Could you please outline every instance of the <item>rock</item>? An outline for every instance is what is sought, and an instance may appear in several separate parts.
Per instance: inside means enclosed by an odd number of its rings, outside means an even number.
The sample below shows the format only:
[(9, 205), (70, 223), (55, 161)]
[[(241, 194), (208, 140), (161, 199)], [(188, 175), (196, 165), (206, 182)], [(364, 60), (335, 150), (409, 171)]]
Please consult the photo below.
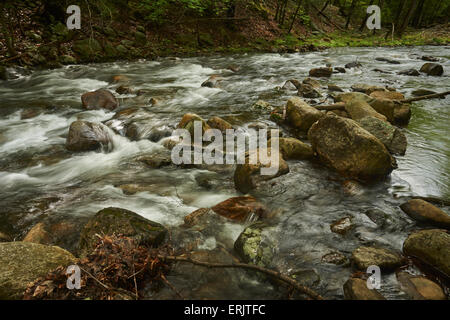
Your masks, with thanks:
[(191, 139), (193, 142), (194, 136), (194, 124), (196, 121), (201, 122), (202, 126), (202, 135), (207, 130), (211, 129), (209, 125), (199, 116), (195, 114), (191, 113), (186, 113), (182, 118), (176, 128), (180, 128), (185, 129), (189, 131), (191, 135)]
[(40, 110), (36, 108), (28, 108), (30, 109), (26, 109), (21, 112), (21, 120), (24, 120), (33, 118), (41, 114), (42, 110)]
[(345, 176), (352, 178), (358, 178), (367, 181), (380, 179), (388, 175), (396, 166), (395, 161), (381, 142), (367, 131), (358, 125), (355, 121), (337, 116), (332, 113), (328, 113), (312, 126), (308, 133), (308, 138), (312, 145), (313, 150), (317, 153), (323, 162)]
[(406, 151), (407, 145), (407, 139), (404, 133), (398, 128), (393, 126), (387, 122), (371, 116), (361, 118), (358, 122), (360, 126), (369, 132), (382, 142), (389, 151), (389, 152), (393, 154), (404, 155)]
[(123, 85), (119, 86), (116, 90), (116, 93), (121, 94), (132, 94), (134, 91), (131, 87)]
[(40, 222), (35, 225), (26, 235), (22, 241), (25, 242), (30, 242), (44, 244), (51, 244), (51, 237), (49, 233), (45, 230), (45, 226), (44, 223)]
[(379, 226), (380, 227), (384, 226), (387, 222), (388, 218), (388, 215), (384, 212), (381, 210), (374, 208), (375, 209), (370, 209), (366, 210), (364, 214), (373, 222)]
[(362, 271), (366, 271), (369, 266), (374, 265), (380, 267), (381, 271), (384, 272), (390, 271), (402, 265), (403, 261), (403, 257), (399, 254), (393, 251), (386, 249), (382, 248), (366, 247), (359, 247), (352, 252), (352, 260), (357, 268)]
[(298, 97), (294, 97), (289, 99), (286, 106), (286, 119), (287, 123), (303, 132), (307, 132), (312, 125), (316, 121), (323, 116), (323, 113), (315, 108), (308, 105), (305, 101)]
[[(317, 89), (321, 87), (321, 86), (320, 82), (314, 79), (310, 78), (305, 78), (302, 82), (302, 84), (311, 86), (313, 88)], [(298, 90), (300, 87), (301, 86), (297, 86)]]
[(112, 82), (115, 83), (125, 83), (130, 81), (130, 80), (127, 76), (123, 75), (117, 75), (112, 77)]
[(329, 77), (332, 75), (333, 71), (333, 69), (328, 67), (324, 67), (320, 68), (314, 68), (309, 71), (309, 75), (312, 77)]
[(101, 148), (110, 149), (112, 145), (111, 137), (106, 129), (100, 124), (84, 121), (77, 120), (73, 122), (70, 126), (68, 136), (66, 142), (66, 148), (71, 151), (89, 151), (96, 150)]
[(137, 31), (135, 33), (135, 43), (139, 46), (144, 46), (146, 44), (147, 40), (145, 32)]
[[(308, 145), (297, 139), (293, 138), (278, 138), (279, 142), (279, 149), (284, 159), (289, 160), (300, 160), (309, 159), (313, 157), (313, 153), (312, 148)], [(268, 142), (268, 147), (270, 147), (272, 142), (272, 138)]]
[(319, 91), (310, 85), (306, 84), (301, 84), (297, 94), (299, 95), (297, 96), (308, 98), (316, 98), (321, 97), (321, 95)]
[(343, 287), (345, 299), (350, 300), (387, 300), (375, 289), (369, 289), (367, 286), (367, 281), (362, 279), (356, 278), (351, 278), (346, 281)]
[(438, 62), (439, 60), (440, 59), (432, 56), (423, 56), (422, 55), (421, 60), (433, 62)]
[(187, 227), (191, 227), (196, 225), (202, 220), (204, 216), (209, 214), (212, 212), (214, 212), (209, 208), (201, 208), (192, 212), (186, 216), (185, 215), (184, 222), (184, 226)]
[(143, 162), (150, 167), (155, 169), (171, 165), (172, 163), (171, 157), (170, 153), (166, 154), (167, 153), (160, 153), (150, 156), (142, 156), (137, 159), (142, 162)]
[(373, 71), (386, 74), (392, 74), (392, 72), (385, 71), (381, 69), (377, 68), (376, 68), (374, 69), (373, 70)]
[(332, 84), (328, 84), (328, 89), (329, 91), (338, 92), (344, 92), (344, 90), (340, 87), (336, 85)]
[(334, 67), (334, 71), (335, 70), (339, 73), (346, 73), (346, 72), (345, 68), (341, 67)]
[(201, 84), (202, 87), (217, 88), (219, 87), (219, 76), (217, 75), (212, 75), (205, 81)]
[(317, 286), (320, 282), (320, 275), (313, 269), (306, 269), (302, 270), (296, 270), (291, 273), (291, 277), (295, 279), (298, 283), (308, 287), (311, 288)]
[(351, 101), (352, 100), (361, 100), (367, 102), (369, 102), (373, 100), (373, 98), (363, 93), (357, 92), (347, 92), (345, 93), (339, 94), (334, 97), (335, 102), (342, 102), (347, 103)]
[(215, 116), (212, 116), (207, 122), (207, 123), (211, 128), (220, 130), (220, 131), (225, 133), (227, 129), (233, 129), (232, 125), (226, 121), (219, 117)]
[(342, 234), (340, 235), (345, 235), (347, 232), (353, 228), (352, 220), (351, 217), (345, 217), (335, 222), (330, 225), (330, 230), (335, 233)]
[(353, 120), (358, 121), (366, 117), (374, 117), (386, 122), (387, 118), (385, 116), (379, 113), (374, 109), (366, 102), (362, 100), (356, 99), (353, 100), (349, 101), (345, 106), (345, 110), (350, 116)]
[(422, 276), (414, 276), (406, 272), (398, 272), (396, 276), (402, 290), (408, 295), (410, 299), (417, 300), (447, 300), (446, 294), (440, 285)]
[(272, 109), (271, 105), (267, 102), (263, 100), (258, 100), (257, 102), (252, 105), (251, 109), (254, 110), (264, 110), (268, 111), (272, 110)]
[(109, 90), (104, 89), (101, 89), (91, 92), (84, 93), (81, 98), (82, 104), (88, 110), (92, 109), (103, 108), (109, 110), (113, 110), (119, 106), (119, 104), (117, 100), (114, 96)]
[(129, 210), (118, 208), (110, 207), (101, 210), (96, 213), (94, 217), (90, 219), (81, 232), (79, 246), (79, 250), (82, 257), (88, 254), (94, 249), (94, 244), (98, 241), (96, 234), (112, 235), (113, 233), (120, 234), (133, 238), (142, 245), (157, 247), (164, 241), (168, 230), (160, 224), (149, 220)]
[[(267, 164), (262, 164), (259, 160), (259, 149), (254, 150), (250, 150), (246, 155), (245, 160), (245, 164), (237, 164), (234, 174), (234, 180), (235, 188), (239, 191), (243, 193), (247, 193), (253, 189), (257, 188), (260, 183), (288, 173), (289, 169), (288, 164), (284, 160), (281, 155), (281, 153), (278, 154), (275, 161), (271, 161)], [(261, 169), (270, 167), (275, 168), (276, 173), (272, 174), (261, 174)], [(257, 164), (249, 164), (249, 158), (254, 154), (257, 158)], [(262, 152), (267, 153), (270, 160), (271, 154), (270, 148), (269, 150), (262, 150)]]
[(339, 116), (346, 118), (350, 118), (349, 114), (344, 110), (331, 110), (329, 111)]
[(419, 221), (429, 223), (429, 224), (450, 229), (450, 215), (449, 215), (439, 208), (435, 206), (430, 203), (420, 199), (412, 199), (407, 202), (401, 205), (400, 208), (409, 216), (413, 219)]
[(298, 90), (299, 85), (300, 87), (300, 83), (299, 81), (294, 79), (289, 79), (291, 80), (287, 80), (282, 87), (283, 90)]
[(374, 109), (379, 113), (385, 116), (389, 122), (393, 124), (404, 125), (408, 124), (411, 117), (411, 110), (409, 104), (403, 104), (387, 99), (374, 99), (369, 102), (369, 103), (373, 109)]
[(418, 76), (420, 75), (419, 71), (418, 71), (415, 69), (410, 69), (402, 71), (401, 71), (397, 74), (401, 75), (414, 76)]
[(364, 93), (368, 95), (376, 91), (386, 91), (386, 88), (378, 86), (363, 84), (355, 84), (351, 86), (351, 89), (356, 92), (359, 92)]
[(339, 252), (331, 252), (326, 254), (321, 258), (322, 262), (327, 263), (338, 265), (342, 265), (346, 263), (347, 261), (347, 260), (346, 256)]
[(345, 195), (352, 196), (358, 196), (363, 194), (364, 192), (364, 188), (358, 181), (352, 180), (346, 180), (342, 182), (342, 189)]
[(415, 90), (411, 93), (415, 96), (423, 96), (432, 94), (436, 94), (436, 92), (431, 90), (423, 89), (419, 89)]
[(426, 63), (421, 67), (420, 72), (421, 72), (425, 73), (430, 76), (442, 76), (444, 71), (442, 65), (435, 63)]
[(398, 61), (387, 58), (382, 57), (379, 57), (375, 58), (375, 60), (385, 62), (392, 64), (400, 64), (400, 62)]
[(231, 71), (235, 73), (240, 71), (240, 67), (236, 65), (229, 65), (226, 69)]
[(72, 254), (65, 250), (55, 246), (49, 246), (28, 242), (6, 242), (0, 244), (0, 299), (21, 299), (25, 290), (30, 282), (46, 275), (51, 271), (55, 269), (59, 266), (67, 266), (76, 263), (76, 259)]
[(356, 62), (347, 63), (345, 66), (345, 68), (349, 69), (352, 68), (357, 68), (362, 67), (362, 64), (358, 62), (354, 61)]
[(211, 208), (214, 212), (229, 219), (239, 221), (253, 221), (259, 219), (265, 215), (267, 210), (264, 205), (259, 202), (254, 198), (250, 196), (243, 196), (237, 197), (230, 198), (216, 205)]
[(7, 234), (0, 231), (0, 242), (9, 242), (14, 240)]
[(245, 228), (234, 243), (234, 248), (238, 255), (245, 263), (249, 263), (263, 267), (267, 267), (271, 264), (274, 254), (274, 246), (267, 236), (264, 236), (263, 231), (268, 226), (262, 222), (256, 222)]
[(404, 96), (402, 93), (394, 91), (375, 91), (370, 94), (371, 97), (379, 99), (402, 100), (406, 98)]
[(432, 229), (430, 230), (422, 230), (414, 232), (408, 236), (403, 245), (403, 251), (405, 255), (414, 257), (439, 271), (449, 278), (450, 274), (450, 235), (446, 230)]

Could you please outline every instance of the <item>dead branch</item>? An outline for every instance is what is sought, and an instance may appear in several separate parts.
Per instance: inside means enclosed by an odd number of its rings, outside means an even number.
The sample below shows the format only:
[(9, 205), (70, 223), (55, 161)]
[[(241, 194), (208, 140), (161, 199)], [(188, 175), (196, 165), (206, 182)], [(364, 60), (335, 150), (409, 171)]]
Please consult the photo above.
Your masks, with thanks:
[(427, 95), (422, 96), (413, 98), (400, 100), (403, 103), (408, 103), (416, 101), (424, 100), (428, 99), (432, 99), (436, 98), (445, 97), (445, 96), (450, 94), (450, 91), (446, 91), (446, 92), (439, 93)]
[(225, 264), (204, 262), (202, 261), (194, 260), (188, 257), (174, 256), (168, 256), (158, 255), (159, 259), (171, 261), (186, 262), (205, 267), (210, 268), (240, 268), (252, 270), (260, 272), (266, 274), (282, 281), (290, 285), (299, 291), (307, 295), (313, 299), (318, 300), (324, 300), (321, 296), (313, 290), (298, 283), (295, 280), (276, 271), (271, 270), (255, 265), (241, 263)]
[(335, 104), (329, 105), (323, 105), (315, 106), (316, 109), (321, 110), (328, 110), (326, 111), (335, 110), (344, 110), (345, 108), (345, 104), (344, 102), (340, 102)]

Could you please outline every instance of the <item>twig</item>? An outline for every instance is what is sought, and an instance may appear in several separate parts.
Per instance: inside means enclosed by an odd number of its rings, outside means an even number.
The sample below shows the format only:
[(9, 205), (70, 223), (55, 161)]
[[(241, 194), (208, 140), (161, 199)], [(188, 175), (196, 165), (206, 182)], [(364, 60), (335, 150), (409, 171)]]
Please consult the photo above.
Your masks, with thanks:
[(317, 293), (311, 289), (300, 284), (291, 278), (280, 273), (276, 271), (271, 270), (255, 265), (241, 263), (227, 264), (214, 263), (204, 262), (192, 259), (188, 257), (173, 256), (169, 256), (157, 255), (160, 259), (164, 260), (193, 263), (193, 264), (210, 268), (240, 268), (254, 270), (259, 272), (264, 273), (278, 279), (290, 285), (299, 291), (307, 295), (313, 299), (318, 300), (323, 300), (323, 298)]
[(329, 105), (323, 105), (315, 106), (316, 109), (321, 110), (344, 110), (345, 108), (345, 104), (344, 102), (340, 102), (335, 104)]
[(103, 283), (90, 273), (82, 268), (80, 267), (81, 270), (87, 274), (93, 279), (106, 289), (109, 290), (114, 290), (112, 289), (108, 286)]
[(439, 93), (427, 95), (422, 96), (413, 98), (400, 100), (402, 103), (406, 103), (423, 100), (428, 99), (439, 98), (450, 94), (450, 91), (446, 91), (446, 92)]
[(183, 300), (185, 300), (185, 299), (177, 289), (168, 281), (164, 275), (165, 274), (161, 274), (160, 276), (163, 281)]

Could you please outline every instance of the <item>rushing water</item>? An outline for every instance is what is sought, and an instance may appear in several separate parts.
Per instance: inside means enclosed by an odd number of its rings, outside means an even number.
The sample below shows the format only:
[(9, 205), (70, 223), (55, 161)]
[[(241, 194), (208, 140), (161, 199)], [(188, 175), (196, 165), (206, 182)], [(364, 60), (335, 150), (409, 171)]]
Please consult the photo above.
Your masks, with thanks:
[[(175, 228), (183, 223), (184, 216), (198, 208), (211, 206), (238, 194), (232, 183), (232, 171), (212, 172), (202, 169), (169, 167), (152, 170), (135, 159), (140, 156), (161, 152), (164, 148), (160, 143), (147, 140), (132, 141), (117, 134), (113, 135), (114, 148), (110, 153), (92, 152), (70, 154), (63, 148), (70, 123), (78, 118), (98, 122), (109, 120), (115, 113), (102, 110), (86, 111), (81, 108), (80, 97), (84, 92), (104, 88), (114, 91), (117, 85), (110, 82), (114, 75), (122, 74), (128, 77), (133, 88), (146, 90), (145, 96), (120, 95), (121, 108), (137, 106), (147, 109), (152, 115), (151, 126), (174, 128), (184, 113), (194, 112), (206, 119), (214, 115), (222, 117), (241, 130), (247, 130), (249, 124), (258, 122), (273, 126), (267, 115), (252, 111), (250, 106), (260, 98), (281, 107), (295, 92), (276, 89), (288, 79), (295, 78), (301, 80), (307, 76), (309, 69), (327, 64), (338, 66), (357, 60), (364, 66), (359, 69), (347, 69), (346, 73), (334, 74), (330, 80), (321, 80), (322, 85), (333, 82), (349, 92), (351, 84), (362, 83), (394, 87), (408, 97), (414, 89), (422, 88), (439, 92), (450, 89), (450, 47), (417, 47), (413, 48), (363, 48), (339, 49), (303, 54), (263, 54), (222, 56), (81, 65), (17, 75), (17, 79), (0, 83), (0, 231), (5, 231), (20, 239), (30, 226), (45, 217), (70, 221), (84, 221), (103, 207), (114, 206), (129, 209), (166, 226)], [(348, 265), (339, 266), (321, 262), (322, 256), (330, 252), (339, 251), (349, 257), (353, 249), (361, 245), (379, 245), (400, 250), (408, 233), (418, 227), (398, 207), (410, 195), (450, 198), (450, 137), (448, 127), (450, 118), (449, 97), (413, 103), (411, 123), (403, 129), (409, 141), (406, 155), (397, 157), (398, 167), (387, 180), (374, 186), (364, 187), (352, 196), (345, 193), (335, 174), (326, 168), (304, 161), (289, 161), (290, 173), (277, 179), (275, 188), (256, 192), (257, 197), (279, 212), (269, 237), (276, 243), (274, 263), (283, 273), (303, 269), (313, 269), (320, 275), (319, 292), (330, 298), (342, 298), (342, 285), (353, 271)], [(214, 236), (203, 237), (202, 248), (213, 248), (220, 243), (229, 249), (245, 225), (222, 221)], [(397, 75), (398, 71), (412, 68), (419, 69), (423, 62), (417, 58), (423, 55), (431, 55), (440, 58), (446, 72), (443, 77), (414, 77)], [(331, 232), (330, 224), (346, 216), (352, 217), (355, 227), (345, 237)], [(382, 293), (389, 298), (403, 298), (392, 273), (383, 277)], [(378, 209), (386, 213), (386, 223), (379, 227), (364, 214), (369, 209)], [(147, 185), (148, 191), (126, 196), (118, 186), (126, 184)], [(201, 88), (200, 84), (212, 74), (221, 75), (220, 88)], [(203, 175), (217, 182), (206, 189), (197, 182)], [(380, 56), (401, 61), (398, 65), (375, 61)], [(30, 112), (39, 111), (37, 116), (21, 119), (22, 112)], [(148, 97), (158, 97), (160, 104), (151, 107)], [(241, 69), (235, 73), (226, 68), (234, 64)], [(392, 73), (377, 73), (375, 67)], [(255, 297), (264, 296), (256, 292)]]

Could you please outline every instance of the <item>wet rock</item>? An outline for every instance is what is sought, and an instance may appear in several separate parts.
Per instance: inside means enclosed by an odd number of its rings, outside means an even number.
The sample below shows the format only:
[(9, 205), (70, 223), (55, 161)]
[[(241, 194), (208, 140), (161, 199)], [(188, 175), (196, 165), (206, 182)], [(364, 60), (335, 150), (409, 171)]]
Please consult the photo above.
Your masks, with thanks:
[(112, 77), (112, 82), (115, 83), (125, 83), (130, 81), (129, 77), (128, 77), (125, 75), (116, 75)]
[(358, 125), (355, 121), (337, 116), (332, 113), (328, 113), (312, 126), (308, 133), (308, 140), (311, 142), (313, 150), (317, 153), (323, 162), (345, 176), (352, 178), (356, 178), (366, 181), (381, 179), (389, 174), (396, 166), (395, 161), (391, 156), (383, 144), (375, 137), (367, 131)]
[(382, 57), (378, 57), (374, 59), (377, 61), (379, 61), (386, 62), (392, 64), (402, 64), (399, 61), (387, 58)]
[(202, 133), (203, 135), (205, 131), (210, 129), (210, 126), (199, 116), (195, 114), (191, 113), (186, 113), (180, 121), (177, 126), (177, 128), (187, 129), (190, 133), (193, 140), (194, 134), (194, 123), (197, 121), (201, 122), (202, 126)]
[(205, 81), (201, 84), (202, 87), (217, 88), (219, 87), (219, 81), (220, 79), (218, 75), (212, 75)]
[(328, 84), (328, 89), (329, 91), (338, 92), (343, 92), (344, 90), (340, 87), (336, 85), (332, 84)]
[(330, 225), (330, 230), (335, 233), (339, 234), (344, 235), (353, 228), (352, 220), (351, 217), (345, 217), (335, 222)]
[(338, 265), (342, 265), (348, 262), (346, 256), (341, 253), (336, 251), (337, 252), (332, 252), (325, 254), (322, 258), (322, 262), (325, 263), (333, 264)]
[(404, 125), (408, 124), (411, 117), (411, 110), (409, 104), (402, 104), (398, 102), (387, 99), (374, 99), (369, 102), (369, 103), (373, 109), (374, 109), (379, 113), (385, 116), (389, 122), (393, 124)]
[(333, 69), (328, 67), (324, 67), (320, 68), (314, 68), (309, 71), (309, 75), (312, 77), (329, 77), (332, 75), (333, 71)]
[(109, 110), (113, 110), (119, 106), (119, 104), (117, 100), (111, 92), (105, 89), (101, 89), (91, 92), (84, 93), (81, 97), (82, 104), (84, 108), (88, 109), (88, 110), (101, 108)]
[(274, 253), (274, 244), (270, 241), (268, 237), (263, 234), (264, 229), (268, 226), (262, 222), (256, 222), (245, 228), (234, 243), (234, 248), (238, 255), (245, 263), (249, 263), (261, 266), (262, 267), (269, 267), (272, 261)]
[(348, 118), (350, 118), (349, 114), (344, 110), (331, 110), (329, 111), (341, 117)]
[(171, 136), (173, 130), (169, 127), (164, 125), (165, 126), (157, 127), (152, 127), (147, 137), (150, 141), (154, 142), (158, 142), (164, 138)]
[(401, 70), (398, 74), (400, 75), (413, 76), (419, 76), (420, 74), (420, 72), (418, 70), (414, 69), (410, 69), (402, 71)]
[(24, 120), (33, 118), (41, 114), (42, 110), (41, 110), (37, 108), (28, 108), (30, 109), (26, 109), (21, 112), (21, 120)]
[(374, 117), (383, 121), (386, 121), (387, 119), (385, 116), (379, 113), (374, 109), (371, 106), (371, 105), (366, 102), (362, 100), (355, 99), (350, 101), (345, 105), (345, 110), (350, 116), (353, 120), (358, 121), (366, 117)]
[(312, 125), (316, 121), (323, 116), (323, 113), (315, 108), (308, 105), (305, 101), (298, 97), (294, 97), (289, 99), (286, 106), (286, 119), (287, 123), (303, 132), (307, 132)]
[[(313, 88), (317, 89), (321, 87), (321, 85), (319, 81), (311, 78), (305, 78), (302, 82), (302, 84), (311, 86)], [(299, 89), (300, 89), (300, 86), (296, 87)]]
[(440, 59), (432, 56), (423, 56), (422, 55), (421, 60), (432, 62), (438, 62), (439, 60)]
[(359, 247), (352, 252), (352, 260), (355, 264), (355, 265), (359, 270), (366, 271), (369, 266), (374, 265), (380, 267), (381, 271), (384, 272), (390, 271), (402, 265), (403, 261), (403, 257), (399, 254), (393, 251), (386, 249), (382, 248), (366, 247)]
[(385, 91), (387, 90), (383, 87), (371, 85), (363, 84), (355, 84), (351, 86), (351, 89), (356, 92), (359, 92), (364, 93), (368, 95), (376, 91)]
[(446, 230), (432, 229), (430, 230), (422, 230), (414, 232), (408, 236), (403, 245), (403, 251), (405, 255), (414, 257), (439, 271), (448, 277), (450, 276), (450, 235)]
[(436, 94), (436, 92), (431, 90), (423, 89), (419, 89), (412, 91), (412, 94), (415, 96), (423, 96), (432, 94)]
[(30, 242), (44, 244), (51, 244), (51, 237), (50, 235), (47, 231), (45, 227), (44, 223), (40, 222), (35, 225), (26, 235), (22, 241), (25, 242)]
[(134, 91), (131, 87), (123, 85), (119, 86), (116, 90), (116, 93), (121, 94), (132, 94)]
[[(259, 184), (263, 182), (288, 173), (289, 169), (288, 165), (282, 157), (280, 152), (277, 156), (274, 161), (271, 161), (267, 164), (262, 164), (259, 158), (259, 149), (252, 150), (247, 153), (245, 159), (245, 164), (237, 164), (234, 174), (234, 183), (237, 190), (245, 194), (258, 187)], [(274, 173), (268, 172), (262, 175), (262, 168), (274, 168)], [(257, 159), (256, 164), (250, 164), (249, 161), (252, 155)], [(264, 150), (261, 151), (269, 156), (269, 160), (271, 157), (271, 153), (270, 149)]]
[(447, 300), (447, 298), (442, 287), (438, 284), (422, 276), (414, 276), (406, 272), (398, 272), (396, 276), (402, 290), (408, 295), (410, 299), (415, 300)]
[(226, 121), (219, 117), (216, 116), (212, 116), (207, 122), (207, 123), (211, 128), (220, 130), (222, 132), (226, 132), (227, 129), (233, 129), (232, 125)]
[(169, 153), (163, 152), (165, 153), (160, 153), (152, 155), (146, 156), (142, 156), (138, 158), (138, 161), (140, 161), (144, 163), (150, 167), (155, 169), (171, 165), (172, 163), (171, 154)]
[(390, 74), (392, 73), (378, 68), (374, 68), (376, 69), (373, 69), (373, 71), (386, 74)]
[(345, 68), (349, 69), (352, 68), (358, 68), (362, 67), (362, 64), (358, 62), (354, 61), (356, 62), (347, 63), (345, 66)]
[(29, 283), (45, 275), (59, 266), (67, 266), (76, 262), (76, 258), (72, 254), (65, 250), (55, 246), (49, 246), (28, 242), (6, 242), (0, 244), (0, 299), (21, 299), (25, 290)]
[(310, 85), (308, 84), (303, 84), (303, 82), (300, 86), (300, 87), (297, 94), (301, 97), (310, 98), (316, 98), (321, 97), (321, 93), (316, 89)]
[(400, 208), (409, 216), (413, 219), (419, 221), (429, 223), (429, 224), (450, 229), (450, 215), (449, 215), (439, 208), (435, 206), (430, 203), (420, 199), (412, 199), (407, 202), (401, 205)]
[(236, 65), (229, 65), (226, 69), (231, 71), (235, 73), (240, 71), (240, 67)]
[(363, 93), (359, 92), (347, 92), (345, 93), (339, 94), (334, 97), (335, 102), (342, 102), (347, 103), (351, 101), (352, 100), (361, 100), (367, 102), (371, 101), (374, 99), (373, 98)]
[(404, 96), (402, 93), (394, 91), (375, 91), (370, 94), (371, 97), (379, 99), (402, 100), (406, 98)]
[(385, 121), (379, 119), (371, 116), (360, 119), (358, 122), (360, 126), (369, 132), (382, 142), (389, 151), (389, 152), (393, 154), (404, 155), (406, 151), (407, 145), (407, 139), (403, 132), (398, 128)]
[(287, 80), (282, 87), (283, 90), (298, 90), (298, 87), (299, 89), (301, 83), (298, 80), (294, 79), (289, 79), (291, 80)]
[(426, 63), (421, 67), (420, 72), (421, 72), (425, 73), (430, 76), (442, 76), (444, 71), (442, 65), (435, 63)]
[(251, 106), (251, 109), (254, 110), (259, 110), (268, 111), (272, 110), (272, 106), (267, 102), (263, 100), (259, 100)]
[(9, 242), (13, 240), (9, 235), (0, 231), (0, 243), (3, 242)]
[(137, 193), (143, 192), (154, 193), (163, 196), (169, 196), (172, 194), (168, 192), (167, 192), (159, 186), (155, 185), (139, 184), (125, 184), (121, 185), (116, 186), (122, 190), (123, 194), (128, 195), (133, 195)]
[(259, 202), (254, 198), (250, 196), (243, 196), (237, 197), (230, 198), (216, 205), (211, 208), (214, 212), (229, 219), (237, 221), (253, 221), (265, 216), (267, 212), (267, 210), (263, 204)]
[(97, 240), (96, 234), (101, 234), (110, 235), (114, 233), (131, 237), (143, 245), (155, 247), (161, 244), (165, 239), (168, 230), (160, 224), (147, 219), (129, 210), (118, 208), (110, 207), (101, 210), (95, 214), (84, 227), (80, 235), (79, 250), (81, 255), (85, 255), (91, 252)]
[(365, 211), (365, 215), (372, 221), (379, 226), (383, 226), (387, 223), (388, 217), (388, 215), (384, 212), (381, 210), (375, 208), (373, 209), (369, 209)]
[(362, 279), (356, 278), (351, 278), (346, 281), (343, 287), (345, 299), (350, 300), (387, 300), (375, 289), (369, 289), (367, 285), (367, 281)]
[(363, 186), (357, 181), (353, 180), (346, 180), (342, 182), (342, 185), (344, 193), (345, 194), (349, 196), (355, 196), (362, 195), (364, 192)]
[(341, 67), (334, 67), (334, 71), (335, 70), (339, 73), (346, 73), (346, 72), (345, 68)]
[(186, 216), (185, 215), (184, 222), (184, 226), (187, 227), (191, 227), (197, 225), (203, 218), (206, 215), (213, 213), (213, 211), (209, 208), (201, 208), (192, 212)]
[(70, 126), (68, 136), (66, 142), (66, 148), (70, 151), (78, 152), (81, 151), (89, 151), (96, 150), (102, 148), (109, 149), (112, 145), (111, 137), (106, 129), (100, 124), (84, 121), (74, 121)]
[[(279, 144), (279, 149), (284, 159), (289, 160), (300, 160), (309, 159), (313, 157), (313, 153), (312, 148), (308, 145), (297, 139), (293, 138), (278, 138)], [(268, 147), (270, 147), (272, 143), (272, 138), (268, 142)]]
[(320, 282), (320, 275), (313, 269), (306, 269), (302, 270), (297, 270), (291, 273), (291, 277), (295, 279), (298, 283), (308, 287), (311, 288), (317, 286)]

